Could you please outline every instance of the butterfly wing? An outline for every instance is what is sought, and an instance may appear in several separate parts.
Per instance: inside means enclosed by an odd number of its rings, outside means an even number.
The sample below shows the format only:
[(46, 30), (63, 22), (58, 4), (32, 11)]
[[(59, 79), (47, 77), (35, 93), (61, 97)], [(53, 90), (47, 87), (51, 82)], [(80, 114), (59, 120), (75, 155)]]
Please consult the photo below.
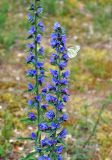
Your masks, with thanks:
[(80, 49), (80, 47), (81, 46), (77, 45), (73, 48), (68, 48), (67, 53), (70, 59), (71, 58), (72, 58), (76, 57)]

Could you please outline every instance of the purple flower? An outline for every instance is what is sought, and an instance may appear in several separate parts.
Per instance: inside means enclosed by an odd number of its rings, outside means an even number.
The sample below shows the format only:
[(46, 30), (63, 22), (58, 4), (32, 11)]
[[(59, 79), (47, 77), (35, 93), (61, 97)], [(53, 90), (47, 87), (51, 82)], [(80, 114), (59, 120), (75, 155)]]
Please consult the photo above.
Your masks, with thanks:
[(56, 70), (50, 69), (50, 73), (51, 73), (53, 77), (57, 78), (58, 76), (58, 71)]
[(54, 39), (53, 41), (52, 39), (50, 43), (53, 48), (56, 47), (57, 43), (58, 42)]
[(34, 140), (36, 139), (36, 135), (33, 131), (31, 134), (31, 139)]
[(47, 113), (45, 114), (48, 119), (50, 120), (54, 118), (55, 117), (55, 113), (51, 110), (47, 111), (49, 112), (45, 112)]
[(50, 63), (52, 64), (56, 64), (57, 62), (57, 60), (59, 57), (57, 54), (53, 53), (50, 58)]
[(38, 22), (38, 26), (42, 32), (43, 30), (44, 32), (44, 27), (43, 22), (39, 21), (41, 22)]
[(44, 55), (44, 48), (42, 47), (41, 46), (38, 52), (40, 55)]
[(62, 39), (62, 43), (65, 44), (66, 42), (66, 35), (65, 34), (61, 36)]
[(61, 154), (63, 150), (64, 147), (63, 146), (59, 146), (55, 149), (56, 153)]
[(33, 105), (33, 101), (32, 100), (28, 100), (28, 105), (31, 106)]
[(67, 66), (67, 63), (65, 62), (60, 62), (58, 65), (61, 71), (62, 70)]
[(44, 9), (40, 6), (39, 6), (36, 13), (38, 14), (36, 15), (38, 15), (42, 14), (43, 10)]
[(49, 129), (48, 125), (44, 122), (43, 122), (38, 125), (38, 126), (41, 131), (44, 131)]
[(42, 103), (41, 108), (46, 110), (48, 106), (47, 104), (43, 104)]
[(46, 101), (50, 103), (55, 103), (53, 104), (57, 103), (57, 98), (53, 96), (48, 94), (47, 96), (46, 94)]
[(63, 101), (66, 102), (67, 102), (69, 98), (68, 95), (64, 95), (63, 97)]
[(38, 82), (41, 86), (44, 81), (44, 76), (40, 75), (38, 77)]
[(37, 66), (36, 64), (37, 68), (42, 69), (44, 64), (43, 62), (37, 62)]
[(61, 79), (59, 83), (62, 85), (68, 85), (68, 83), (67, 79)]
[(53, 131), (54, 130), (60, 127), (61, 126), (57, 123), (53, 122), (51, 122), (50, 127)]
[(54, 145), (55, 141), (51, 139), (49, 139), (45, 137), (42, 141), (41, 139), (41, 142), (42, 146), (50, 146)]
[(43, 69), (40, 70), (40, 75), (42, 75), (43, 76), (45, 72), (45, 70)]
[(64, 108), (64, 104), (62, 102), (58, 102), (60, 103), (56, 104), (56, 109), (60, 111)]
[(30, 91), (34, 89), (34, 87), (30, 82), (28, 85), (28, 90)]
[(63, 78), (68, 78), (70, 72), (68, 71), (66, 71), (62, 73)]
[(68, 93), (68, 89), (66, 88), (65, 88), (61, 90), (62, 95), (70, 95)]
[(31, 111), (28, 115), (28, 118), (31, 120), (35, 120), (36, 118), (35, 114), (32, 112)]
[(42, 93), (47, 93), (47, 88), (45, 86), (42, 90)]
[(61, 46), (59, 50), (62, 54), (65, 50), (66, 50), (64, 46)]
[(31, 21), (33, 20), (33, 16), (30, 14), (27, 15), (28, 21), (32, 22)]
[(63, 121), (67, 121), (68, 119), (68, 115), (67, 114), (63, 114), (61, 118)]
[(29, 76), (33, 76), (32, 77), (36, 75), (37, 71), (36, 73), (36, 70), (31, 69), (27, 71), (27, 75)]
[(36, 37), (35, 42), (36, 40), (36, 43), (40, 44), (41, 40), (41, 34), (38, 34)]
[(35, 47), (34, 43), (30, 43), (26, 46), (31, 50), (33, 50)]
[(42, 156), (41, 156), (37, 159), (40, 160), (50, 160), (52, 159), (45, 155)]
[(57, 158), (59, 158), (56, 160), (62, 160), (62, 156), (60, 155), (59, 154)]
[(67, 130), (65, 129), (64, 129), (58, 134), (58, 138), (65, 138), (67, 134)]
[(48, 86), (48, 90), (51, 91), (56, 91), (56, 87), (52, 85), (49, 84)]
[(57, 22), (55, 22), (53, 29), (56, 30), (60, 28), (62, 26)]
[(62, 60), (66, 61), (67, 62), (69, 58), (67, 54), (66, 53), (62, 55)]
[(27, 63), (34, 62), (34, 60), (35, 56), (30, 52), (30, 54), (26, 57), (26, 61)]
[(34, 26), (32, 26), (28, 32), (29, 35), (33, 35), (35, 32), (36, 31)]
[(42, 101), (41, 100), (41, 95), (37, 95), (36, 97), (35, 95), (35, 100), (38, 102)]

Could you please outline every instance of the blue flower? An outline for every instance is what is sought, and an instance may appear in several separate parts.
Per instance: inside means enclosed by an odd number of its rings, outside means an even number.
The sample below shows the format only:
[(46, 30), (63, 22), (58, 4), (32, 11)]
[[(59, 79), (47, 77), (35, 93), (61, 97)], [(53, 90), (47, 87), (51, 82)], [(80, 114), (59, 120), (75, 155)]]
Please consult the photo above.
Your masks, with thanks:
[(42, 90), (42, 93), (45, 93), (43, 94), (47, 93), (47, 88), (45, 86)]
[(61, 71), (62, 70), (67, 66), (67, 63), (65, 62), (60, 62), (58, 65)]
[(60, 28), (62, 26), (57, 22), (55, 22), (53, 29), (56, 30)]
[(27, 63), (34, 62), (35, 57), (32, 53), (31, 51), (30, 54), (26, 57), (26, 61)]
[(34, 43), (30, 43), (26, 46), (31, 50), (33, 50), (35, 47)]
[(68, 119), (68, 115), (67, 114), (63, 114), (61, 118), (63, 121), (67, 121)]
[(43, 30), (44, 32), (44, 27), (43, 22), (39, 21), (41, 22), (38, 22), (38, 26), (42, 32)]
[(46, 110), (48, 106), (47, 104), (43, 104), (42, 103), (41, 108)]
[(32, 22), (31, 21), (33, 20), (33, 16), (30, 14), (27, 15), (28, 21)]
[(40, 6), (39, 6), (36, 13), (38, 14), (36, 15), (38, 15), (42, 14), (43, 10), (44, 9)]
[(59, 57), (57, 54), (53, 53), (50, 58), (50, 63), (52, 64), (56, 64)]
[(61, 36), (62, 39), (62, 43), (65, 44), (66, 42), (66, 35), (65, 34)]
[(44, 48), (42, 47), (41, 46), (38, 52), (40, 55), (44, 55)]
[(44, 81), (44, 76), (40, 75), (38, 77), (38, 82), (41, 86)]
[(64, 129), (58, 134), (58, 138), (65, 138), (67, 134), (67, 130), (65, 129)]
[(50, 73), (54, 76), (53, 77), (57, 78), (58, 76), (58, 71), (56, 70), (50, 69)]
[(63, 86), (64, 85), (68, 85), (68, 83), (67, 79), (61, 79), (59, 83)]
[(38, 125), (38, 126), (41, 131), (44, 131), (49, 129), (48, 125), (44, 122), (43, 122)]
[(64, 95), (63, 97), (63, 101), (66, 102), (67, 102), (69, 98), (68, 95)]
[(28, 118), (31, 120), (35, 120), (36, 118), (35, 114), (32, 112), (31, 111), (28, 115)]
[(50, 43), (53, 48), (56, 47), (57, 43), (58, 42), (54, 39), (53, 41), (52, 39)]
[(27, 71), (28, 76), (35, 76), (37, 72), (35, 71), (37, 70), (31, 69)]
[(58, 102), (60, 103), (56, 104), (56, 109), (60, 111), (64, 108), (64, 104), (62, 102)]
[(57, 103), (57, 98), (51, 95), (47, 94), (46, 97), (46, 101), (50, 103), (55, 103), (53, 104)]
[(34, 87), (30, 82), (28, 85), (28, 90), (30, 91), (34, 89)]
[(46, 70), (42, 69), (40, 71), (40, 75), (44, 75), (45, 71)]
[(36, 43), (40, 44), (41, 40), (41, 34), (38, 34), (36, 37), (35, 42), (36, 40)]
[(66, 49), (64, 46), (61, 46), (59, 50), (62, 54)]
[(32, 100), (28, 100), (28, 105), (31, 106), (33, 105), (33, 101)]
[(35, 98), (36, 101), (39, 102), (41, 101), (41, 95), (36, 95)]
[(68, 89), (66, 88), (65, 88), (61, 90), (62, 95), (70, 95), (68, 93)]
[(49, 139), (45, 137), (42, 141), (41, 139), (41, 145), (44, 146), (50, 146), (54, 145), (55, 141), (51, 139)]
[(50, 160), (52, 159), (45, 155), (42, 156), (41, 156), (37, 159), (40, 160)]
[(48, 86), (48, 90), (51, 91), (56, 91), (56, 87), (52, 85), (49, 84)]
[(36, 135), (33, 131), (31, 134), (31, 139), (34, 140), (36, 139)]
[(49, 112), (45, 112), (47, 113), (45, 114), (48, 119), (50, 120), (54, 118), (55, 117), (55, 113), (51, 110), (47, 111)]
[(53, 122), (51, 122), (50, 127), (53, 131), (54, 130), (60, 127), (61, 126), (57, 123)]
[(62, 55), (62, 60), (66, 61), (67, 62), (69, 58), (67, 54), (66, 53)]
[(56, 160), (62, 160), (62, 156), (60, 155), (59, 154), (57, 158), (59, 158)]
[(68, 78), (68, 77), (70, 73), (69, 71), (66, 71), (62, 73), (63, 78)]
[(42, 69), (44, 64), (43, 62), (37, 62), (36, 66), (38, 67), (36, 68)]
[(34, 26), (32, 26), (28, 32), (29, 35), (33, 35), (35, 32), (36, 31)]
[(63, 150), (64, 147), (63, 146), (59, 146), (55, 149), (56, 153), (61, 154)]

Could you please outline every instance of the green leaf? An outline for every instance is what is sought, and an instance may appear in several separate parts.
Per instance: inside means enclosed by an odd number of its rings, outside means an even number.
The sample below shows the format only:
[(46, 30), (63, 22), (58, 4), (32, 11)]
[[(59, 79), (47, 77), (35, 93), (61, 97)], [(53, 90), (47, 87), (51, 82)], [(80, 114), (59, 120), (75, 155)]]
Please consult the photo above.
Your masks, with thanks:
[(27, 157), (20, 159), (23, 160), (34, 160), (29, 158), (32, 158), (33, 155), (37, 154), (37, 152), (32, 152), (30, 153), (26, 156)]
[(33, 140), (29, 137), (19, 137), (16, 139), (21, 140)]

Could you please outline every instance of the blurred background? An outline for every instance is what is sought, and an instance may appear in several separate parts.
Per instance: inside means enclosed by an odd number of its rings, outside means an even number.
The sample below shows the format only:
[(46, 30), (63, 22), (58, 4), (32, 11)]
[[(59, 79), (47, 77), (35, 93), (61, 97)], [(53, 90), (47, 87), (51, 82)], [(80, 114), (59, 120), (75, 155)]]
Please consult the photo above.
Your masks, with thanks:
[[(70, 117), (68, 122), (64, 124), (68, 129), (69, 134), (66, 139), (68, 147), (64, 155), (66, 160), (112, 160), (112, 0), (52, 0), (44, 1), (43, 2), (45, 13), (43, 19), (46, 29), (43, 39), (43, 44), (46, 50), (46, 62), (48, 62), (49, 55), (52, 53), (49, 45), (48, 38), (49, 34), (53, 31), (52, 26), (55, 21), (59, 21), (65, 28), (68, 37), (67, 42), (68, 47), (77, 45), (80, 45), (81, 49), (76, 58), (70, 60), (68, 68), (71, 70), (70, 79), (70, 99), (67, 105), (67, 111)], [(25, 64), (27, 31), (29, 27), (27, 20), (27, 14), (30, 0), (21, 0), (17, 1), (13, 0), (0, 0), (0, 160), (19, 160), (25, 153), (29, 152), (27, 142), (18, 141), (17, 137), (21, 135), (26, 136), (30, 134), (33, 128), (21, 122), (20, 119), (25, 116), (27, 108), (26, 104), (29, 96), (25, 91), (28, 81), (25, 76), (25, 72), (28, 66)], [(48, 64), (45, 65), (49, 68)]]

